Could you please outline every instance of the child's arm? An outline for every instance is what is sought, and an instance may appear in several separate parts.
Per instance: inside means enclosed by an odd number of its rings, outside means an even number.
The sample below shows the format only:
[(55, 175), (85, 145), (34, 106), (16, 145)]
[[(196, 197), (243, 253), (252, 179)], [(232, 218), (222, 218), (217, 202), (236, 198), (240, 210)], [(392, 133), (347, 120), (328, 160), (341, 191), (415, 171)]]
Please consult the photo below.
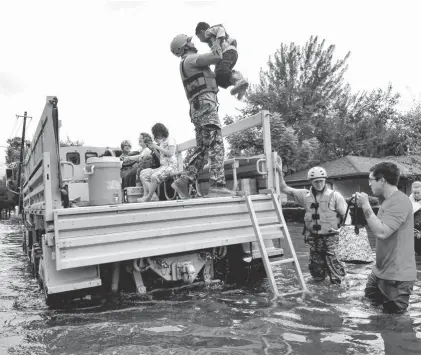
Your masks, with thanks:
[(205, 34), (205, 38), (210, 40), (213, 46), (215, 40), (218, 40), (219, 44), (222, 44), (226, 36), (226, 33), (224, 27), (220, 26), (213, 26), (206, 30)]
[(215, 53), (218, 51), (213, 51), (211, 52), (198, 55), (197, 59), (196, 60), (196, 65), (200, 67), (204, 66), (215, 65), (221, 61), (223, 56), (218, 53)]

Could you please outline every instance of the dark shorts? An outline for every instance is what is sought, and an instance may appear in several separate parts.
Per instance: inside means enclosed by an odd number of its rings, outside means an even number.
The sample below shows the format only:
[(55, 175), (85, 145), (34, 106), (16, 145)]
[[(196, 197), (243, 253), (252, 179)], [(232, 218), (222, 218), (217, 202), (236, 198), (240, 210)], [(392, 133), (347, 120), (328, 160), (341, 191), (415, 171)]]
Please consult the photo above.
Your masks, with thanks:
[(368, 277), (367, 283), (365, 289), (365, 296), (375, 303), (377, 305), (382, 305), (385, 313), (403, 313), (407, 308), (409, 304), (409, 298), (413, 291), (414, 281), (397, 281), (380, 279), (372, 273)]
[(216, 80), (218, 86), (226, 89), (227, 88), (232, 85), (231, 81), (230, 81), (233, 69), (238, 59), (238, 55), (237, 51), (233, 50), (229, 50), (223, 53), (223, 59), (215, 66), (215, 70)]

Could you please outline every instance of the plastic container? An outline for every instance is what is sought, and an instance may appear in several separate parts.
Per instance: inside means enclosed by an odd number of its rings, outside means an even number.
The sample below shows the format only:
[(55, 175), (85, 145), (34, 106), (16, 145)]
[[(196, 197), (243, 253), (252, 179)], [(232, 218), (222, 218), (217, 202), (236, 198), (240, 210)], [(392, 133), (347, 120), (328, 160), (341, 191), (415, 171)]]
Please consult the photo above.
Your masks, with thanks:
[(106, 205), (113, 205), (122, 203), (122, 190), (120, 172), (122, 163), (119, 158), (111, 157), (93, 157), (87, 159), (87, 164), (84, 169), (85, 174), (88, 176), (89, 196), (89, 205), (95, 206)]
[(138, 199), (142, 197), (143, 195), (143, 187), (128, 187), (124, 189), (125, 193), (125, 202), (130, 203), (136, 203)]
[(257, 180), (254, 178), (246, 178), (244, 179), (240, 179), (240, 187), (241, 191), (249, 190), (248, 191), (251, 196), (252, 195), (257, 194)]

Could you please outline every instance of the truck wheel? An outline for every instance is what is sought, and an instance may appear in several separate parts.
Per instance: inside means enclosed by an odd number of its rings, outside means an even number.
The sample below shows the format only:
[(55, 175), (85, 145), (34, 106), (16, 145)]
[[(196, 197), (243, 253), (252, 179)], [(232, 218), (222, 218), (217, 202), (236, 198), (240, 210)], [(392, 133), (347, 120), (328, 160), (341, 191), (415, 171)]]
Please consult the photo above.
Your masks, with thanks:
[(25, 230), (23, 230), (22, 235), (22, 250), (25, 255), (27, 253), (26, 248), (26, 235)]
[(40, 290), (43, 290), (43, 260), (42, 255), (40, 259), (39, 258), (38, 269), (38, 275), (37, 279)]
[(215, 278), (219, 279), (227, 284), (236, 284), (241, 286), (256, 282), (266, 277), (265, 272), (262, 272), (262, 264), (261, 260), (254, 260), (250, 263), (245, 262), (243, 259), (244, 253), (241, 245), (229, 245), (226, 256), (222, 259), (215, 261)]
[(59, 294), (48, 294), (48, 291), (44, 285), (43, 289), (44, 293), (44, 299), (47, 306), (52, 308), (57, 307), (60, 303), (60, 298)]

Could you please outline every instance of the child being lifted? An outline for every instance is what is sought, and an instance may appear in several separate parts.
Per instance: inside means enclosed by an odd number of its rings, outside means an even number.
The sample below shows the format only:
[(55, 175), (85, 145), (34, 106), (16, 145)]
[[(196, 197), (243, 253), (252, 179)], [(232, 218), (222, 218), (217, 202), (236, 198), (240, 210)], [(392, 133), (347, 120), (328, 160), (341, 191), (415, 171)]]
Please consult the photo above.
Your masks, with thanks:
[(233, 95), (237, 95), (237, 99), (240, 100), (244, 95), (249, 85), (249, 84), (239, 71), (233, 70), (238, 58), (237, 45), (237, 41), (229, 36), (222, 25), (208, 26), (210, 25), (204, 22), (199, 22), (196, 27), (196, 31), (195, 32), (200, 41), (208, 44), (211, 49), (222, 52), (222, 59), (219, 63), (215, 65), (215, 69), (216, 81), (219, 87), (226, 89), (230, 86), (234, 86), (230, 92)]

